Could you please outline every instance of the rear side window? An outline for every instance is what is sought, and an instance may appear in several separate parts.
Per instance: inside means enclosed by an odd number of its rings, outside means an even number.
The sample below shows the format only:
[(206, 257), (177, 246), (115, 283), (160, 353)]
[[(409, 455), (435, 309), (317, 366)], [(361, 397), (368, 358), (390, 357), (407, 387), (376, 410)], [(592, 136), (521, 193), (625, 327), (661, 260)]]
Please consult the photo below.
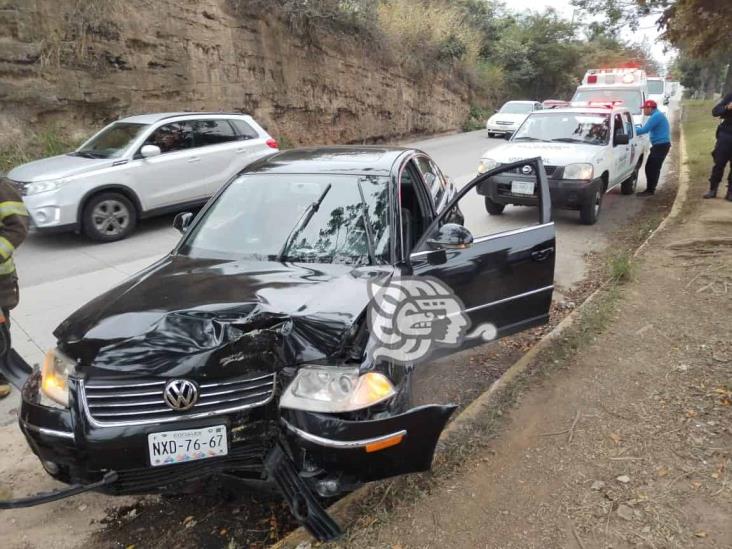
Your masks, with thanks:
[(154, 145), (158, 146), (163, 154), (189, 149), (194, 146), (193, 129), (190, 122), (186, 121), (169, 123), (155, 130), (145, 142), (144, 145)]
[(198, 120), (192, 121), (194, 132), (195, 146), (199, 147), (219, 144), (234, 141), (238, 139), (233, 127), (227, 120), (218, 119), (212, 120)]
[(240, 137), (246, 139), (255, 139), (259, 137), (258, 133), (248, 124), (244, 121), (239, 119), (231, 119), (230, 122), (235, 128)]
[(628, 113), (624, 113), (624, 115), (623, 115), (626, 127), (626, 132), (631, 139), (634, 135), (634, 126), (632, 118), (630, 114)]

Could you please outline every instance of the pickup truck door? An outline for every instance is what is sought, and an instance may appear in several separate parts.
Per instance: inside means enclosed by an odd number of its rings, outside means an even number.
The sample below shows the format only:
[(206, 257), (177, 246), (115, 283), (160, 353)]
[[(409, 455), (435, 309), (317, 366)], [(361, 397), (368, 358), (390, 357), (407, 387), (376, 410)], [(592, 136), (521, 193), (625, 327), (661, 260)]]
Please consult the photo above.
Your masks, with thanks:
[[(619, 184), (629, 176), (631, 171), (630, 166), (631, 149), (629, 145), (616, 144), (613, 138), (612, 148), (612, 171), (610, 175), (609, 188)], [(627, 131), (621, 115), (618, 113), (613, 116), (613, 131), (612, 135), (623, 134)]]

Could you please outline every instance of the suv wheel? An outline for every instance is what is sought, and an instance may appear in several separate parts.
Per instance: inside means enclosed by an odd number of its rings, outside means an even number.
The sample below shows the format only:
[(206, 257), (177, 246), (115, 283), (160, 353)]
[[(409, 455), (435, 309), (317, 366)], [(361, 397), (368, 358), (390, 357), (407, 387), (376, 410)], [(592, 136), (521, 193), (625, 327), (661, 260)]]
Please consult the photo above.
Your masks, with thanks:
[(91, 239), (103, 242), (110, 242), (124, 239), (132, 233), (137, 221), (137, 213), (134, 206), (128, 198), (121, 194), (113, 192), (105, 192), (92, 197), (87, 203), (83, 211), (83, 231)]
[(504, 212), (505, 204), (495, 203), (489, 196), (485, 196), (485, 207), (487, 211), (490, 215), (500, 215)]
[(602, 190), (597, 190), (594, 196), (583, 204), (580, 209), (580, 220), (582, 224), (588, 225), (592, 225), (597, 222), (600, 212), (602, 200)]
[(634, 193), (636, 188), (639, 173), (639, 169), (637, 167), (633, 172), (630, 177), (621, 183), (621, 193), (624, 195), (629, 195)]

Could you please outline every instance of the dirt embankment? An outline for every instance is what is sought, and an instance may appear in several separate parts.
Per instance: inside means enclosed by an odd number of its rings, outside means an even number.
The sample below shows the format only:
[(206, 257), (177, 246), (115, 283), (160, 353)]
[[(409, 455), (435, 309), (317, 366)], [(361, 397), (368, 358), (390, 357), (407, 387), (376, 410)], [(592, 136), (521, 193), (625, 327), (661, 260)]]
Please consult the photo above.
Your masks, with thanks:
[(267, 126), (271, 133), (293, 144), (333, 142), (346, 143), (420, 133), (436, 133), (459, 128), (468, 115), (471, 91), (465, 84), (449, 76), (426, 73), (420, 81), (413, 80), (362, 35), (311, 29), (307, 36), (297, 35), (277, 14), (247, 7), (249, 3), (226, 0), (163, 0), (151, 3), (140, 0), (39, 0), (32, 2), (0, 1), (0, 145), (28, 138), (29, 133), (50, 125), (66, 130), (88, 132), (88, 128), (130, 113), (181, 110), (241, 111), (250, 113)]

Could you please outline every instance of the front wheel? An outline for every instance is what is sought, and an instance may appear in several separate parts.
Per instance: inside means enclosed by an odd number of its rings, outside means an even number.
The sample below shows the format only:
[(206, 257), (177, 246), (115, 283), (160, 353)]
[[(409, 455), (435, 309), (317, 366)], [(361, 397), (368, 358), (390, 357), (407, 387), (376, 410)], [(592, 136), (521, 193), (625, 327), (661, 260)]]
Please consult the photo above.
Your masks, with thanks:
[(602, 200), (602, 192), (598, 189), (594, 195), (583, 204), (580, 209), (580, 220), (582, 224), (589, 225), (593, 225), (597, 222), (600, 212)]
[(486, 196), (485, 199), (485, 207), (487, 211), (490, 215), (500, 215), (504, 212), (505, 204), (501, 204), (493, 201), (490, 197)]
[(114, 192), (103, 192), (91, 198), (83, 209), (83, 231), (90, 239), (102, 242), (110, 242), (124, 239), (132, 233), (137, 222), (137, 213), (134, 206), (130, 200), (122, 194)]
[(630, 177), (621, 183), (621, 193), (624, 195), (630, 195), (634, 193), (636, 189), (639, 172), (639, 170), (637, 167), (633, 172)]

